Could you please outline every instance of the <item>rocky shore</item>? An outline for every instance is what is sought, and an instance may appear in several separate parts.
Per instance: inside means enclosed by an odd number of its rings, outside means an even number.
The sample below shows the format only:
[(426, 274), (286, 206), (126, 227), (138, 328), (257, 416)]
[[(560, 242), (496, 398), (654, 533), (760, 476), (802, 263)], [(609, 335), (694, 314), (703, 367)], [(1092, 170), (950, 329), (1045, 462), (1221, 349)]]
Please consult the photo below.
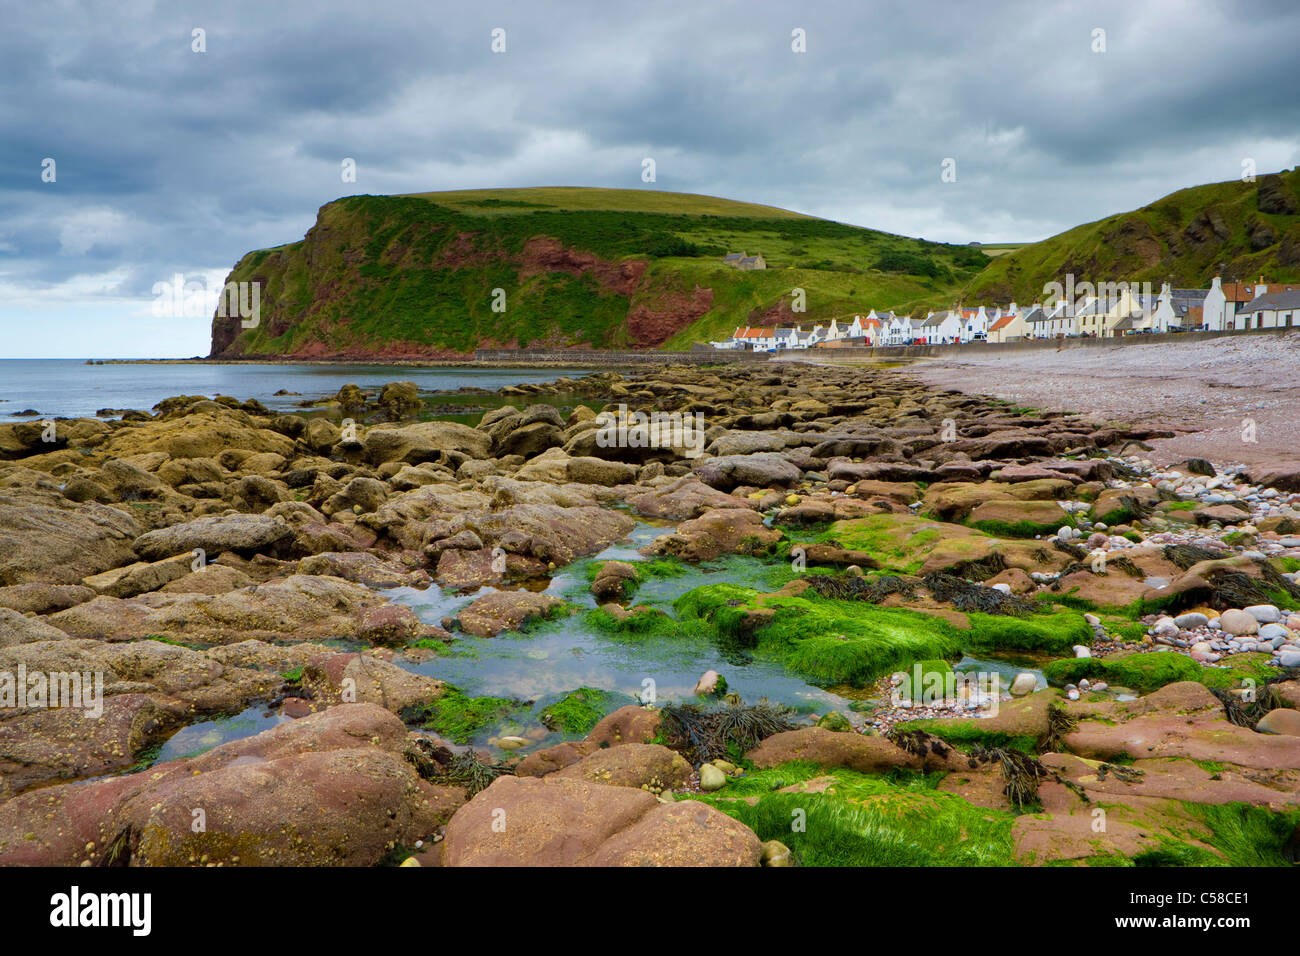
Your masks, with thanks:
[[(274, 414), (255, 401), (182, 395), (109, 421), (91, 418), (0, 425), (0, 865), (913, 865), (1086, 863), (1279, 864), (1296, 861), (1300, 800), (1300, 465), (1160, 457), (1151, 448), (1174, 431), (954, 392), (900, 371), (785, 365), (667, 366), (503, 389), (477, 426), (423, 419), (415, 386), (397, 381), (370, 396), (353, 387), (304, 414)], [(471, 743), (509, 701), (471, 697), (434, 675), (443, 656), (518, 632), (580, 622), (617, 645), (715, 641), (737, 669), (760, 663), (852, 703), (815, 712), (736, 696), (720, 668), (680, 700), (575, 687), (529, 727)], [(166, 760), (159, 749), (186, 727), (253, 707), (277, 721), (267, 729)], [(632, 559), (594, 562), (582, 601), (547, 590), (556, 576), (621, 543), (648, 521), (658, 532)], [(434, 621), (394, 597), (396, 588), (474, 595)], [(1009, 679), (972, 690), (962, 660), (1000, 663)], [(701, 567), (720, 572), (661, 601), (642, 596)], [(69, 675), (100, 681), (102, 700), (68, 704)], [(723, 570), (758, 569), (771, 587), (742, 586)]]

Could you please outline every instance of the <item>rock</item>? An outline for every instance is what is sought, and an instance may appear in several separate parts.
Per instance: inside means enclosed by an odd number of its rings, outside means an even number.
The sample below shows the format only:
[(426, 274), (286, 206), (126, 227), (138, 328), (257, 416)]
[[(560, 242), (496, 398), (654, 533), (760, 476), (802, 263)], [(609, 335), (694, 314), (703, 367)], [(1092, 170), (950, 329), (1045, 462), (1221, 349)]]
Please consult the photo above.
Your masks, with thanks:
[(1244, 610), (1233, 610), (1222, 611), (1218, 622), (1224, 632), (1234, 635), (1250, 635), (1258, 633), (1259, 623), (1253, 615)]
[(713, 458), (695, 465), (694, 471), (703, 483), (716, 489), (727, 491), (742, 485), (764, 488), (775, 487), (785, 488), (797, 485), (802, 476), (801, 470), (782, 455), (775, 453), (757, 453), (749, 455), (732, 455)]
[[(794, 760), (808, 761), (830, 767), (843, 767), (863, 773), (880, 773), (896, 767), (915, 768), (920, 766), (920, 758), (913, 757), (884, 738), (853, 733), (837, 733), (818, 727), (808, 727), (769, 736), (746, 755), (758, 767), (767, 768)], [(953, 757), (952, 770), (965, 764)], [(932, 768), (935, 762), (931, 757)]]
[(621, 600), (629, 596), (637, 581), (638, 575), (636, 568), (631, 563), (619, 561), (606, 561), (600, 568), (590, 588), (591, 593), (601, 602)]
[(763, 843), (762, 848), (762, 865), (768, 867), (790, 867), (794, 865), (793, 855), (789, 848), (779, 841), (775, 840), (770, 840)]
[(156, 634), (176, 637), (195, 642), (222, 644), (251, 639), (294, 642), (349, 637), (372, 643), (403, 643), (426, 636), (431, 632), (408, 607), (392, 604), (366, 587), (336, 578), (293, 574), (284, 579), (214, 595), (158, 592), (127, 599), (101, 597), (50, 616), (50, 622), (72, 636), (117, 641), (137, 639)]
[(331, 576), (363, 584), (371, 588), (381, 589), (401, 587), (427, 587), (430, 582), (429, 574), (421, 569), (411, 570), (394, 562), (386, 561), (367, 552), (323, 552), (302, 559), (298, 564), (298, 574)]
[(381, 389), (378, 399), (378, 404), (392, 413), (404, 413), (418, 408), (422, 405), (419, 395), (418, 388), (414, 382), (407, 381), (387, 382)]
[(699, 518), (686, 521), (679, 525), (676, 532), (660, 536), (642, 551), (649, 554), (668, 554), (690, 562), (710, 561), (728, 553), (762, 555), (783, 536), (780, 531), (766, 527), (760, 514), (746, 508), (728, 508), (710, 511)]
[(627, 503), (639, 513), (646, 516), (678, 520), (695, 518), (708, 511), (721, 508), (751, 507), (748, 503), (706, 485), (693, 475), (689, 475), (650, 491), (628, 496)]
[[(399, 717), (371, 704), (346, 704), (218, 747), (199, 757), (156, 765), (150, 772), (43, 788), (0, 803), (0, 864), (73, 866), (98, 860), (115, 839), (125, 839), (126, 863), (145, 866), (220, 865), (375, 865), (395, 843), (411, 845), (430, 836), (464, 798), (461, 789), (430, 786), (402, 755), (407, 732)], [(206, 809), (205, 831), (194, 832), (192, 807)]]
[(1018, 697), (1022, 697), (1032, 693), (1037, 689), (1037, 677), (1033, 674), (1029, 672), (1019, 672), (1010, 684), (1009, 693), (1013, 696)]
[(481, 431), (459, 423), (434, 421), (417, 423), (396, 427), (374, 427), (366, 431), (363, 442), (365, 459), (373, 465), (393, 461), (411, 464), (444, 460), (450, 455), (458, 455), (464, 458), (486, 458), (491, 448), (491, 439)]
[(1269, 623), (1261, 626), (1258, 632), (1258, 636), (1261, 641), (1265, 641), (1284, 640), (1288, 639), (1291, 633), (1288, 629), (1280, 624), (1274, 623)]
[(309, 692), (316, 710), (346, 702), (377, 704), (397, 715), (440, 697), (445, 692), (442, 682), (430, 677), (414, 673), (373, 655), (354, 653), (335, 653), (312, 656), (303, 667), (302, 688)]
[(1278, 655), (1278, 659), (1281, 666), (1287, 668), (1293, 668), (1300, 667), (1300, 650), (1281, 650)]
[(512, 751), (520, 749), (528, 745), (530, 742), (527, 738), (511, 735), (499, 737), (496, 742), (498, 747), (508, 751)]
[[(711, 669), (704, 672), (695, 685), (693, 693), (696, 695), (711, 695), (718, 691), (718, 684), (721, 679), (721, 677), (717, 671)], [(725, 687), (725, 680), (722, 685)]]
[(543, 617), (564, 605), (560, 599), (545, 594), (528, 591), (503, 591), (488, 594), (475, 600), (460, 612), (458, 618), (461, 628), (468, 633), (481, 637), (492, 637), (505, 631), (517, 631), (530, 618)]
[(503, 776), (461, 808), (447, 825), (443, 853), (444, 866), (758, 866), (761, 860), (762, 845), (750, 829), (697, 800), (663, 805), (649, 793), (627, 787), (605, 786), (581, 780)]
[(82, 582), (98, 594), (124, 598), (159, 589), (197, 569), (194, 565), (195, 560), (189, 552), (153, 562), (137, 562), (127, 566), (87, 577)]
[(632, 483), (636, 481), (639, 469), (634, 465), (621, 462), (613, 462), (593, 457), (573, 457), (566, 460), (565, 473), (569, 481), (606, 486), (614, 486)]
[(1090, 658), (1092, 655), (1091, 650), (1089, 647), (1082, 645), (1074, 645), (1072, 650), (1076, 658)]
[(201, 549), (210, 557), (225, 551), (248, 554), (272, 549), (276, 545), (292, 536), (293, 529), (281, 519), (264, 515), (236, 514), (224, 516), (208, 516), (146, 533), (135, 539), (132, 547), (145, 561), (156, 561)]
[(1279, 708), (1270, 711), (1260, 719), (1255, 728), (1258, 733), (1274, 734), (1300, 737), (1300, 710), (1288, 708)]
[(691, 776), (691, 765), (679, 754), (659, 744), (628, 743), (622, 746), (596, 749), (576, 762), (556, 772), (555, 777), (563, 779), (578, 779), (606, 785), (649, 789), (653, 792), (681, 788)]
[(1269, 604), (1264, 605), (1254, 605), (1243, 608), (1244, 612), (1254, 617), (1256, 621), (1261, 624), (1278, 623), (1281, 619), (1281, 612), (1276, 606)]
[(143, 529), (136, 519), (122, 510), (95, 503), (73, 504), (54, 492), (35, 494), (0, 489), (0, 585), (36, 584), (80, 585), (84, 577), (129, 563), (136, 558), (131, 546)]
[(1207, 615), (1197, 612), (1189, 612), (1180, 615), (1173, 619), (1177, 628), (1186, 630), (1206, 626), (1210, 620)]
[(89, 600), (95, 596), (93, 589), (80, 585), (65, 585), (34, 583), (0, 586), (0, 608), (8, 608), (24, 614), (46, 614), (56, 612)]
[(722, 789), (726, 784), (726, 775), (712, 764), (706, 763), (699, 768), (700, 782), (700, 788), (705, 792), (712, 792)]
[(832, 711), (827, 714), (822, 716), (817, 722), (816, 726), (835, 732), (852, 732), (853, 728), (847, 717), (842, 713), (838, 711)]

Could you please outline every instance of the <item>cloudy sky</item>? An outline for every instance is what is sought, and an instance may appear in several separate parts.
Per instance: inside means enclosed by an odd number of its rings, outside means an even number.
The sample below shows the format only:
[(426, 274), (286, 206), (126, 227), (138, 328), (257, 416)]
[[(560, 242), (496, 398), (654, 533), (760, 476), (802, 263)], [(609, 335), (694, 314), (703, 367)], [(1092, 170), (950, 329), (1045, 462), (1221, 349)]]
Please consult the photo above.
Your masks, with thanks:
[[(156, 318), (154, 286), (178, 274), (216, 286), (247, 250), (301, 239), (322, 204), (343, 195), (499, 186), (582, 185), (641, 188), (642, 159), (655, 158), (658, 187), (766, 203), (865, 226), (944, 241), (1028, 241), (1153, 200), (1180, 187), (1237, 178), (1248, 158), (1264, 173), (1300, 163), (1300, 97), (1296, 97), (1300, 4), (1179, 0), (983, 3), (731, 0), (637, 3), (492, 0), (249, 2), (54, 2), (8, 6), (0, 44), (0, 357), (189, 356), (208, 352), (208, 316)], [(345, 158), (357, 161), (356, 183), (340, 181)], [(492, 33), (505, 30), (505, 52), (492, 52)], [(956, 181), (942, 181), (944, 160), (955, 160)], [(795, 30), (804, 31), (806, 52), (793, 50)]]

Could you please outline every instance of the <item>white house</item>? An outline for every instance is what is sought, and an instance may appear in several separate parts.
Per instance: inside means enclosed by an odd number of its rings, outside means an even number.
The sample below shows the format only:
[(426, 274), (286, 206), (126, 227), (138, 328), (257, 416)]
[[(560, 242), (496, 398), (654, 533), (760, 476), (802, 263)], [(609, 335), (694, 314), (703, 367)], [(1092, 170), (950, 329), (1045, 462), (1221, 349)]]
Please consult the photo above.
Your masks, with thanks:
[(1279, 291), (1260, 295), (1237, 312), (1239, 328), (1248, 329), (1282, 328), (1300, 326), (1300, 291)]
[(955, 342), (960, 338), (962, 327), (961, 315), (955, 311), (945, 310), (938, 312), (932, 312), (928, 314), (921, 327), (921, 337), (925, 339), (926, 344), (941, 344)]
[(988, 311), (984, 305), (977, 308), (960, 310), (961, 323), (960, 340), (964, 342), (970, 342), (977, 338), (986, 339), (990, 327), (1001, 315), (1001, 309), (996, 307)]

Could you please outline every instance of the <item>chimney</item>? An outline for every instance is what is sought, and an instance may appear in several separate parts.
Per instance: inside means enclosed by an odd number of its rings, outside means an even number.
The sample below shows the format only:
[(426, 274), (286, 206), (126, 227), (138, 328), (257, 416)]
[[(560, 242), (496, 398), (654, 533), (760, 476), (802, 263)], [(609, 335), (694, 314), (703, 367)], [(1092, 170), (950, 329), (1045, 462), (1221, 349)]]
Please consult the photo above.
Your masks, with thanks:
[(1217, 275), (1212, 279), (1211, 290), (1221, 291), (1221, 277)]

